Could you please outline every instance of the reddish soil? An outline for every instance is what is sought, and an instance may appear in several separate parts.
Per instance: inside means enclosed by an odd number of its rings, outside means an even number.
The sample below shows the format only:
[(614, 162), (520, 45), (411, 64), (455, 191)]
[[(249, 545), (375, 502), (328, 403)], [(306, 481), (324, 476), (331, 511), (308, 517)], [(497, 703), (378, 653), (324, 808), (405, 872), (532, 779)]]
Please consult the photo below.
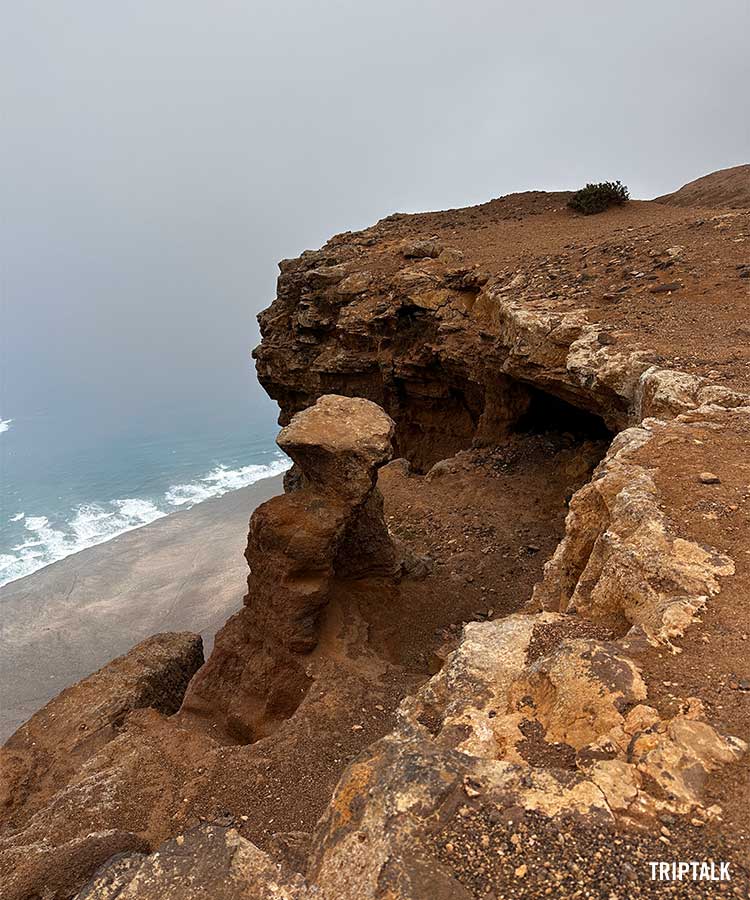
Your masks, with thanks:
[(178, 831), (202, 820), (234, 825), (261, 847), (273, 847), (272, 835), (281, 832), (310, 832), (326, 807), (342, 771), (363, 748), (393, 729), (395, 707), (439, 666), (441, 658), (457, 641), (464, 623), (520, 611), (563, 533), (568, 497), (585, 482), (606, 449), (605, 441), (583, 441), (556, 432), (513, 436), (507, 446), (461, 454), (442, 475), (430, 479), (407, 473), (399, 462), (382, 469), (378, 483), (384, 495), (386, 519), (395, 535), (412, 554), (429, 555), (431, 572), (424, 577), (405, 577), (397, 590), (372, 581), (343, 585), (341, 602), (331, 604), (321, 644), (310, 659), (326, 659), (325, 670), (291, 719), (273, 735), (252, 745), (227, 746), (211, 755), (210, 762), (196, 761), (197, 776), (186, 788), (187, 803), (169, 830)]
[[(750, 210), (678, 208), (653, 202), (635, 201), (594, 216), (578, 216), (565, 207), (569, 194), (532, 192), (501, 198), (476, 207), (445, 212), (392, 217), (383, 223), (394, 240), (434, 236), (446, 245), (463, 251), (466, 261), (494, 275), (541, 274), (538, 297), (553, 297), (587, 309), (589, 320), (609, 327), (618, 349), (650, 349), (661, 357), (664, 365), (712, 378), (716, 383), (750, 392)], [(368, 263), (372, 271), (394, 271), (400, 260), (393, 254), (383, 254)], [(672, 292), (652, 292), (657, 285), (676, 284)], [(679, 248), (674, 258), (666, 252), (671, 248)]]
[(750, 208), (750, 165), (740, 165), (712, 173), (690, 182), (675, 192), (656, 198), (658, 202), (677, 206), (688, 207), (693, 206)]

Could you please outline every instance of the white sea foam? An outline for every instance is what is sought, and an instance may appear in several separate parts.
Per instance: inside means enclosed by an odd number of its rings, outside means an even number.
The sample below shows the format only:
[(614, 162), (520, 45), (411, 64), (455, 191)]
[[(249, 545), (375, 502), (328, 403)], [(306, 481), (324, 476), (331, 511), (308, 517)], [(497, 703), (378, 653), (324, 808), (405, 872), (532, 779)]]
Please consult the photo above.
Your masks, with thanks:
[(174, 485), (165, 494), (166, 501), (172, 506), (190, 506), (252, 484), (262, 479), (280, 474), (287, 470), (292, 463), (286, 457), (276, 459), (265, 465), (250, 465), (235, 469), (219, 465), (207, 475), (195, 482)]
[(81, 550), (100, 544), (126, 532), (136, 529), (175, 512), (177, 508), (189, 508), (205, 500), (222, 495), (284, 472), (292, 463), (285, 457), (278, 457), (264, 465), (250, 465), (234, 469), (224, 466), (218, 466), (195, 482), (174, 485), (167, 490), (160, 501), (138, 498), (119, 499), (106, 503), (93, 503), (78, 506), (66, 521), (53, 526), (46, 516), (30, 516), (20, 513), (11, 518), (10, 522), (23, 522), (23, 540), (8, 553), (0, 554), (0, 586), (22, 577)]
[(8, 418), (7, 420), (0, 418), (0, 433), (8, 431), (13, 420)]

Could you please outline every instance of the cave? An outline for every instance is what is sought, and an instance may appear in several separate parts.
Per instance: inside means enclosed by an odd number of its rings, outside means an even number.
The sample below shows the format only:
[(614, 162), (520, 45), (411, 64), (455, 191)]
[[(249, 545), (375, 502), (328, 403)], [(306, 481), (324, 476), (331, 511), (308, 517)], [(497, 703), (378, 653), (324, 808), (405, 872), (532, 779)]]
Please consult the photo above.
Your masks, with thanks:
[[(373, 602), (368, 621), (372, 641), (380, 640), (387, 656), (413, 672), (430, 673), (442, 664), (436, 635), (447, 642), (468, 621), (500, 617), (523, 610), (563, 534), (571, 495), (589, 481), (614, 436), (600, 416), (544, 391), (503, 376), (489, 390), (472, 382), (468, 393), (458, 381), (439, 400), (399, 406), (403, 418), (396, 420), (396, 452), (408, 460), (409, 468), (393, 465), (382, 472), (379, 483), (385, 499), (385, 515), (393, 534), (419, 557), (435, 558), (436, 566), (429, 578), (411, 578), (408, 572), (401, 584), (402, 608), (385, 608)], [(414, 399), (414, 392), (404, 389), (400, 396)], [(463, 410), (460, 418), (453, 415), (456, 408)]]
[(382, 403), (396, 423), (395, 455), (407, 459), (415, 472), (423, 474), (438, 462), (470, 448), (498, 446), (512, 435), (528, 434), (560, 434), (577, 441), (610, 441), (613, 435), (600, 416), (547, 392), (500, 374), (485, 385), (452, 375), (437, 367), (430, 378), (420, 377), (419, 381), (396, 379), (384, 389)]
[(569, 434), (578, 440), (610, 441), (614, 435), (607, 427), (603, 419), (596, 414), (576, 406), (558, 397), (536, 388), (529, 388), (529, 406), (510, 429), (517, 433), (542, 434), (556, 432)]

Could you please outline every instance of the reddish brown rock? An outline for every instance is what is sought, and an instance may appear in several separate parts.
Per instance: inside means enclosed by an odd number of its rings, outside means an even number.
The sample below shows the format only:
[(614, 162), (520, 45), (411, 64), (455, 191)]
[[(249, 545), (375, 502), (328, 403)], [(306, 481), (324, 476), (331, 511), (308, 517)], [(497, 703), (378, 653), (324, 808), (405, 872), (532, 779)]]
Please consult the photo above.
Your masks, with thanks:
[(383, 520), (382, 499), (375, 485), (378, 468), (390, 459), (394, 424), (378, 406), (364, 399), (324, 396), (312, 407), (296, 415), (279, 436), (278, 444), (296, 462), (295, 490), (261, 505), (252, 516), (246, 556), (251, 569), (244, 610), (231, 619), (218, 635), (212, 657), (191, 686), (182, 709), (185, 715), (197, 714), (218, 721), (226, 732), (243, 741), (252, 741), (271, 733), (297, 709), (312, 680), (306, 670), (306, 656), (315, 649), (336, 580), (395, 575), (396, 557)]
[(116, 737), (128, 713), (139, 708), (151, 707), (167, 715), (175, 712), (181, 704), (188, 682), (204, 661), (201, 636), (190, 633), (166, 633), (149, 638), (87, 678), (66, 689), (14, 733), (0, 750), (0, 809), (4, 822), (15, 821), (22, 815), (26, 819), (55, 792), (66, 785), (72, 776), (109, 741)]
[[(151, 855), (123, 855), (89, 887), (86, 898), (188, 896), (375, 898), (405, 900), (573, 895), (588, 887), (619, 896), (628, 877), (649, 893), (648, 876), (634, 860), (731, 858), (736, 896), (746, 896), (747, 766), (738, 765), (750, 735), (748, 717), (732, 687), (747, 680), (747, 457), (750, 438), (746, 345), (735, 340), (746, 213), (703, 218), (658, 204), (633, 204), (571, 228), (563, 196), (532, 194), (447, 213), (395, 217), (282, 264), (278, 299), (262, 317), (264, 343), (257, 355), (260, 378), (282, 405), (283, 443), (296, 462), (287, 490), (253, 516), (247, 554), (251, 569), (246, 607), (226, 625), (210, 662), (194, 681), (181, 715), (166, 719), (154, 710), (137, 710), (26, 825), (0, 842), (0, 876), (12, 891), (38, 891), (48, 872), (51, 898), (68, 898), (86, 874), (68, 850), (113, 830), (146, 842)], [(601, 419), (620, 434), (590, 483), (571, 498), (566, 533), (529, 605), (530, 573), (552, 549), (520, 508), (514, 534), (488, 520), (490, 484), (511, 477), (515, 429), (545, 443), (554, 431), (605, 439)], [(426, 531), (435, 536), (435, 574), (390, 589), (395, 557), (374, 482), (391, 438), (417, 474), (403, 477), (405, 498), (391, 524), (404, 545)], [(455, 609), (479, 585), (492, 595), (434, 628), (438, 674), (427, 683), (417, 654), (403, 650), (447, 591), (456, 593)], [(425, 501), (442, 493), (439, 513), (454, 500), (467, 520), (449, 534)], [(437, 240), (452, 249), (404, 256), (404, 245)], [(495, 446), (493, 468), (468, 474), (483, 446)], [(648, 291), (657, 280), (685, 284), (678, 299)], [(332, 391), (379, 402), (396, 422), (364, 400), (325, 397)], [(513, 586), (499, 606), (493, 588), (505, 577)], [(728, 854), (714, 844), (721, 832), (737, 837)], [(237, 830), (192, 829), (199, 820), (221, 823)], [(697, 473), (711, 471), (720, 480), (709, 487), (696, 483)], [(721, 352), (723, 384), (708, 370)], [(281, 871), (290, 861), (308, 880)], [(484, 568), (498, 554), (508, 568)], [(495, 620), (459, 625), (468, 615)], [(427, 480), (418, 475), (446, 456)]]

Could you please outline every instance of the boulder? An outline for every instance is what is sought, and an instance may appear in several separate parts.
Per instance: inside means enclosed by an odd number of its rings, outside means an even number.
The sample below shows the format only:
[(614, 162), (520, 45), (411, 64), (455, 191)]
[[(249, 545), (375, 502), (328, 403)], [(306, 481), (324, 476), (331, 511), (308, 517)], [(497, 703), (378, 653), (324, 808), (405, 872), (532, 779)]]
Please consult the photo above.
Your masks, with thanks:
[(77, 771), (107, 743), (116, 737), (129, 712), (149, 706), (166, 715), (176, 712), (180, 706), (189, 681), (204, 661), (201, 636), (190, 633), (164, 633), (148, 638), (95, 673), (66, 689), (33, 716), (10, 737), (0, 751), (0, 812), (5, 823), (17, 821), (21, 813), (25, 819), (46, 802), (52, 794), (66, 785)]
[(431, 240), (426, 240), (406, 241), (402, 244), (401, 251), (403, 256), (408, 259), (431, 258), (437, 258), (443, 252), (443, 245), (436, 240)]
[(359, 503), (373, 488), (376, 470), (391, 458), (391, 444), (395, 426), (391, 419), (376, 404), (363, 399), (324, 395), (311, 407), (297, 414), (277, 437), (277, 444), (296, 464), (303, 474), (303, 483), (323, 496), (350, 498), (353, 503)]
[(301, 876), (285, 871), (252, 843), (241, 837), (236, 830), (212, 826), (200, 826), (163, 844), (152, 855), (120, 857), (103, 866), (77, 896), (76, 900), (192, 900), (300, 900), (310, 896)]

